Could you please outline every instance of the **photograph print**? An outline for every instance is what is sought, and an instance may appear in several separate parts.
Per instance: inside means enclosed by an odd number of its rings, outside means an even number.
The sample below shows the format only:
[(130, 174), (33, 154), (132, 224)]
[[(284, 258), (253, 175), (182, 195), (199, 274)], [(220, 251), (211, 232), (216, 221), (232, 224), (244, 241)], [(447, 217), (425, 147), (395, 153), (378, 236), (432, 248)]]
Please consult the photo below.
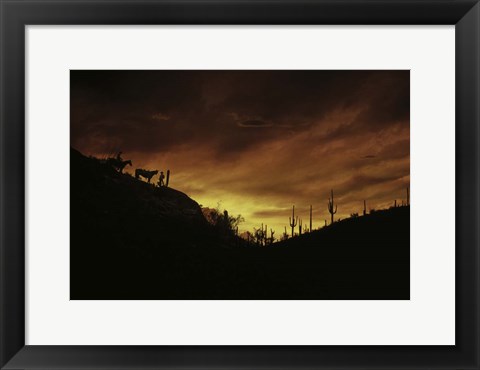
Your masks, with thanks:
[(410, 72), (406, 70), (70, 70), (70, 300), (410, 300)]

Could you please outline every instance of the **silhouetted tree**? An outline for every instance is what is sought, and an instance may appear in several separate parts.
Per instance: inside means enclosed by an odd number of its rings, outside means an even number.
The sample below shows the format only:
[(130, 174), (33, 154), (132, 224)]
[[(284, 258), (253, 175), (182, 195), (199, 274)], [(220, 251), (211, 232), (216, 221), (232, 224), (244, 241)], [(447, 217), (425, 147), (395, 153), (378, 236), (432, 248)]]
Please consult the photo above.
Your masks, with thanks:
[(244, 218), (240, 214), (236, 216), (230, 216), (227, 210), (221, 212), (218, 207), (213, 209), (211, 208), (202, 208), (202, 212), (209, 223), (211, 224), (222, 232), (232, 234), (230, 235), (235, 235), (236, 230), (238, 230), (238, 226), (243, 222), (244, 222)]

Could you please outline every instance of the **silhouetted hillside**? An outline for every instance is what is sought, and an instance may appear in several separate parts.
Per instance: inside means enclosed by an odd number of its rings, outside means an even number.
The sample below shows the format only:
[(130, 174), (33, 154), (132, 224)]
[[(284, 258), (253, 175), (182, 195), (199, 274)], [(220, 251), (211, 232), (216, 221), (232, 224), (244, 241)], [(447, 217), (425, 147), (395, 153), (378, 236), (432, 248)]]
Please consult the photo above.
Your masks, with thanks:
[(71, 154), (71, 299), (409, 299), (410, 278), (409, 207), (401, 207), (361, 217), (344, 220), (326, 228), (266, 247), (249, 247), (239, 239), (226, 236), (206, 221), (198, 204), (186, 195), (172, 188), (159, 188), (120, 173), (97, 159), (86, 157), (72, 149)]
[(410, 207), (400, 207), (380, 211), (364, 216), (346, 219), (321, 229), (275, 244), (276, 266), (271, 268), (280, 276), (283, 270), (296, 270), (300, 280), (308, 282), (304, 290), (298, 289), (300, 296), (314, 298), (315, 292), (327, 299), (409, 299), (410, 271)]
[(119, 173), (110, 166), (94, 158), (88, 158), (71, 148), (71, 179), (72, 201), (86, 202), (92, 209), (85, 209), (90, 216), (92, 211), (102, 214), (119, 215), (134, 212), (149, 217), (159, 217), (167, 220), (185, 221), (197, 223), (201, 223), (205, 221), (199, 205), (185, 194), (171, 188), (165, 187), (160, 188), (136, 179), (130, 175)]
[(409, 216), (410, 208), (402, 206), (385, 210), (380, 210), (365, 216), (345, 219), (323, 228), (306, 234), (277, 243), (277, 247), (287, 248), (318, 248), (320, 245), (327, 248), (335, 246), (336, 250), (340, 247), (358, 248), (360, 245), (363, 249), (367, 248), (384, 247), (387, 242), (389, 249), (396, 247), (402, 247), (409, 243), (410, 235), (410, 231)]

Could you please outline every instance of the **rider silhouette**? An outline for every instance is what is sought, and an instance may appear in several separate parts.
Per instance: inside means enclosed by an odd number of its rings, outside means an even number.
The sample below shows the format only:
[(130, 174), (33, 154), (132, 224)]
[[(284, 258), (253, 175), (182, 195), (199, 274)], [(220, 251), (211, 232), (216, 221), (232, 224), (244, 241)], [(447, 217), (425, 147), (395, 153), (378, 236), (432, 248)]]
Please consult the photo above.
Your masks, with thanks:
[(165, 177), (163, 171), (161, 171), (159, 177), (158, 185), (161, 187), (165, 185), (164, 182)]

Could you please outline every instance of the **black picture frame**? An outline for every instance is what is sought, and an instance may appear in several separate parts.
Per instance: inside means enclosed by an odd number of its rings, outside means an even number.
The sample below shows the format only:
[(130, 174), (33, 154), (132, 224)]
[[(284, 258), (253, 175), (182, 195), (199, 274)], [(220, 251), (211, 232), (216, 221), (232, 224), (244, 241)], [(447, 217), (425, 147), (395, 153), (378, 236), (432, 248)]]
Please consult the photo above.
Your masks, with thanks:
[[(242, 1), (189, 0), (165, 1), (105, 0), (101, 1), (37, 0), (0, 0), (1, 22), (1, 123), (0, 127), (1, 149), (0, 165), (1, 307), (0, 365), (2, 369), (128, 369), (133, 368), (180, 369), (369, 369), (479, 369), (479, 189), (479, 172), (480, 6), (477, 0), (376, 0), (308, 1), (304, 0)], [(25, 339), (25, 29), (26, 25), (53, 25), (191, 24), (346, 24), (359, 25), (392, 24), (423, 25), (450, 24), (456, 27), (456, 252), (456, 346), (25, 346)]]

